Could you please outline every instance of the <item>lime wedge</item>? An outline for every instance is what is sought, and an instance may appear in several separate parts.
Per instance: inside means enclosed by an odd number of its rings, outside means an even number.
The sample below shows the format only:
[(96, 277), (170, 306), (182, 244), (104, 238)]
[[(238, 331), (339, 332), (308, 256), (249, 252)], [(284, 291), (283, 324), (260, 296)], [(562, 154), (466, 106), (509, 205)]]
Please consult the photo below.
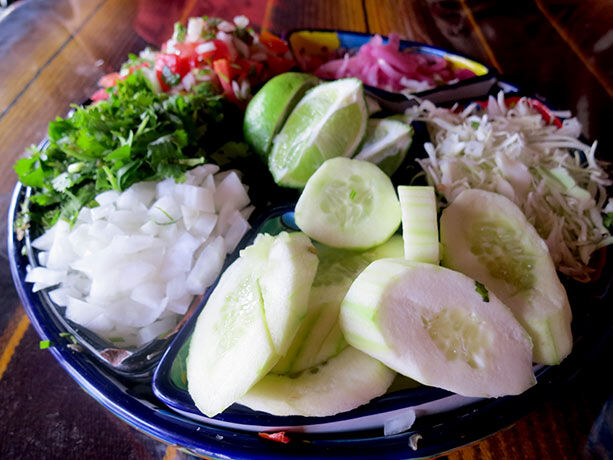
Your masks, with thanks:
[(367, 129), (365, 140), (360, 150), (354, 158), (375, 163), (388, 175), (392, 175), (402, 163), (411, 144), (413, 131), (411, 126), (391, 117), (380, 119), (373, 118), (368, 120)]
[(303, 187), (309, 178), (323, 162), (330, 158), (342, 156), (351, 157), (360, 144), (365, 134), (368, 114), (361, 81), (353, 77), (320, 84), (309, 90), (293, 110), (279, 133), (275, 138), (269, 158), (269, 168), (276, 183), (283, 186), (299, 188)]
[(274, 137), (280, 129), (291, 111), (309, 89), (316, 85), (320, 81), (315, 77), (309, 74), (294, 72), (288, 72), (276, 76), (267, 82), (253, 97), (246, 108), (243, 126), (244, 139), (256, 153), (266, 159)]

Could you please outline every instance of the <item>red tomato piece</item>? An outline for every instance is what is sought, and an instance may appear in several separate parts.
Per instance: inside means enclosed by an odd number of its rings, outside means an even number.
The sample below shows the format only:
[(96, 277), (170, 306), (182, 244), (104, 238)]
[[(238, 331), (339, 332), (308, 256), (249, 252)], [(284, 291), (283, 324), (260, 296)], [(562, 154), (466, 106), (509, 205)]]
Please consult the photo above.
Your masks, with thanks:
[[(226, 43), (218, 39), (213, 39), (206, 42), (202, 41), (190, 43), (180, 43), (175, 45), (175, 48), (180, 56), (190, 62), (191, 68), (200, 67), (201, 62), (211, 65), (214, 60), (221, 59), (226, 59), (231, 60), (231, 55), (227, 46)], [(202, 52), (198, 52), (199, 46), (209, 43), (213, 45), (210, 50)]]
[(197, 67), (200, 61), (200, 57), (196, 51), (196, 47), (201, 43), (195, 42), (191, 43), (178, 43), (174, 45), (177, 54), (181, 60), (185, 62), (189, 67), (191, 69)]
[(286, 444), (290, 442), (290, 438), (287, 436), (285, 431), (282, 431), (273, 433), (260, 432), (259, 431), (258, 436), (264, 439), (266, 439)]
[(229, 100), (234, 103), (238, 104), (239, 102), (236, 96), (232, 87), (232, 68), (228, 59), (220, 59), (213, 61), (213, 68), (219, 80), (223, 90), (224, 96)]
[(262, 71), (263, 65), (261, 62), (250, 59), (244, 58), (237, 58), (236, 63), (241, 69), (241, 75), (245, 75), (247, 77), (256, 77), (260, 75)]
[(269, 67), (273, 74), (275, 75), (287, 72), (293, 68), (296, 64), (294, 60), (272, 55), (269, 55), (267, 61)]
[(106, 90), (106, 88), (99, 88), (90, 98), (91, 100), (95, 102), (102, 100), (105, 100), (109, 98), (109, 94)]
[(188, 60), (182, 59), (179, 55), (173, 54), (159, 53), (156, 58), (155, 65), (156, 75), (161, 86), (164, 91), (168, 91), (171, 86), (164, 75), (164, 68), (166, 67), (172, 74), (177, 75), (181, 80), (191, 69)]
[(274, 53), (280, 55), (284, 54), (289, 50), (288, 46), (285, 41), (281, 39), (275, 35), (265, 30), (261, 32), (259, 39), (261, 43)]
[(103, 88), (108, 88), (116, 85), (117, 81), (122, 78), (118, 72), (114, 72), (105, 75), (101, 77), (98, 81), (98, 85), (102, 87)]

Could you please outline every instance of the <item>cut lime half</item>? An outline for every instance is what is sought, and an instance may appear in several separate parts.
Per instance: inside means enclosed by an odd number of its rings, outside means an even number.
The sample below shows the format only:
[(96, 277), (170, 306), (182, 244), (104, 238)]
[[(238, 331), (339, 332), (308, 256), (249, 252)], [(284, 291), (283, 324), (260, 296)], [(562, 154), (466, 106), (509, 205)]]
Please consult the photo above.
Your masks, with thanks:
[(320, 81), (315, 77), (309, 74), (294, 72), (288, 72), (276, 76), (267, 82), (255, 95), (249, 103), (246, 109), (243, 126), (244, 139), (256, 153), (266, 160), (274, 137), (282, 127), (288, 115), (304, 95), (306, 91), (316, 85)]
[(392, 175), (402, 163), (411, 144), (413, 131), (411, 126), (397, 119), (389, 118), (378, 119), (375, 118), (368, 120), (366, 136), (364, 143), (356, 155), (354, 159), (369, 161), (378, 165), (387, 175)]
[(275, 138), (269, 158), (269, 168), (276, 183), (283, 186), (299, 188), (303, 187), (309, 178), (326, 159), (342, 156), (352, 156), (360, 144), (366, 131), (368, 114), (361, 81), (353, 77), (320, 84), (309, 90), (293, 110), (279, 133)]

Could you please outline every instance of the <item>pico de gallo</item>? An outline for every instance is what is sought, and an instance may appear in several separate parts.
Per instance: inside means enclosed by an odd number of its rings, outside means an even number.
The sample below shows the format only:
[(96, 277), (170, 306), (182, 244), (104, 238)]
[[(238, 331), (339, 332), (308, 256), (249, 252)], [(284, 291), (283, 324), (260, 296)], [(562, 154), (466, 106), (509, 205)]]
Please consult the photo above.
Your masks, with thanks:
[(252, 94), (252, 89), (278, 74), (286, 72), (297, 65), (286, 42), (270, 32), (264, 31), (257, 33), (249, 26), (249, 20), (244, 16), (236, 16), (232, 22), (217, 18), (197, 17), (189, 19), (186, 26), (180, 23), (175, 24), (173, 36), (163, 44), (159, 51), (147, 48), (137, 56), (132, 54), (120, 71), (105, 75), (98, 82), (101, 88), (90, 98), (94, 101), (107, 99), (111, 90), (119, 79), (123, 79), (138, 70), (148, 79), (154, 91), (172, 93), (189, 92), (194, 85), (204, 82), (210, 82), (230, 101), (240, 107), (245, 107)]

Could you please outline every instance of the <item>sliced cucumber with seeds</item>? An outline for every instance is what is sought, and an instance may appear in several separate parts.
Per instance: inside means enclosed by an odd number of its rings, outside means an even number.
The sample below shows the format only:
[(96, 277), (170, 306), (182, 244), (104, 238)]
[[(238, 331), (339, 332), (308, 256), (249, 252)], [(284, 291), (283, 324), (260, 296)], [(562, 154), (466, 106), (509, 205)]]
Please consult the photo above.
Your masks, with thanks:
[(534, 345), (534, 361), (541, 364), (557, 364), (569, 354), (572, 348), (571, 312), (566, 292), (559, 279), (546, 244), (516, 205), (504, 196), (483, 190), (465, 190), (443, 211), (440, 224), (443, 249), (442, 264), (460, 271), (481, 282), (513, 311), (522, 325), (531, 335)]
[(535, 383), (532, 367), (532, 344), (529, 336), (506, 306), (492, 293), (486, 301), (475, 285), (475, 281), (460, 273), (435, 265), (409, 261), (399, 258), (377, 260), (369, 265), (355, 280), (342, 303), (340, 318), (342, 330), (349, 344), (377, 359), (396, 371), (421, 383), (446, 389), (465, 396), (490, 397), (521, 393)]
[(338, 320), (340, 305), (351, 284), (358, 274), (374, 260), (384, 257), (401, 257), (403, 253), (402, 237), (394, 234), (387, 242), (370, 250), (361, 252), (331, 248), (320, 244), (316, 244), (319, 263), (309, 298), (308, 312), (287, 353), (275, 366), (271, 372), (279, 374), (293, 374), (322, 363), (342, 351), (347, 344), (343, 337)]
[[(188, 390), (198, 409), (208, 416), (214, 416), (233, 403), (261, 378), (271, 370), (295, 335), (306, 310), (309, 289), (317, 266), (314, 248), (306, 236), (281, 234), (276, 237), (259, 235), (254, 244), (242, 251), (240, 257), (229, 266), (220, 279), (198, 319), (191, 339), (187, 362)], [(267, 287), (270, 283), (262, 273), (262, 267), (270, 267), (275, 264), (279, 264), (275, 274), (277, 293), (270, 293)]]
[(439, 264), (439, 241), (437, 215), (437, 206), (434, 188), (430, 186), (398, 186), (398, 193), (402, 216), (402, 230), (404, 242), (404, 255), (406, 259), (415, 261), (435, 264)]
[(297, 203), (295, 210), (295, 222), (300, 229), (315, 240), (333, 247), (352, 249), (367, 249), (380, 244), (387, 240), (398, 228), (401, 218), (400, 205), (393, 185), (389, 177), (374, 164), (364, 161), (345, 158), (333, 158), (325, 162), (308, 181)]
[(338, 355), (321, 365), (305, 371), (299, 375), (294, 377), (269, 374), (262, 379), (239, 400), (240, 403), (252, 409), (266, 412), (275, 415), (329, 416), (356, 408), (383, 394), (391, 384), (396, 374), (377, 360), (349, 346)]

